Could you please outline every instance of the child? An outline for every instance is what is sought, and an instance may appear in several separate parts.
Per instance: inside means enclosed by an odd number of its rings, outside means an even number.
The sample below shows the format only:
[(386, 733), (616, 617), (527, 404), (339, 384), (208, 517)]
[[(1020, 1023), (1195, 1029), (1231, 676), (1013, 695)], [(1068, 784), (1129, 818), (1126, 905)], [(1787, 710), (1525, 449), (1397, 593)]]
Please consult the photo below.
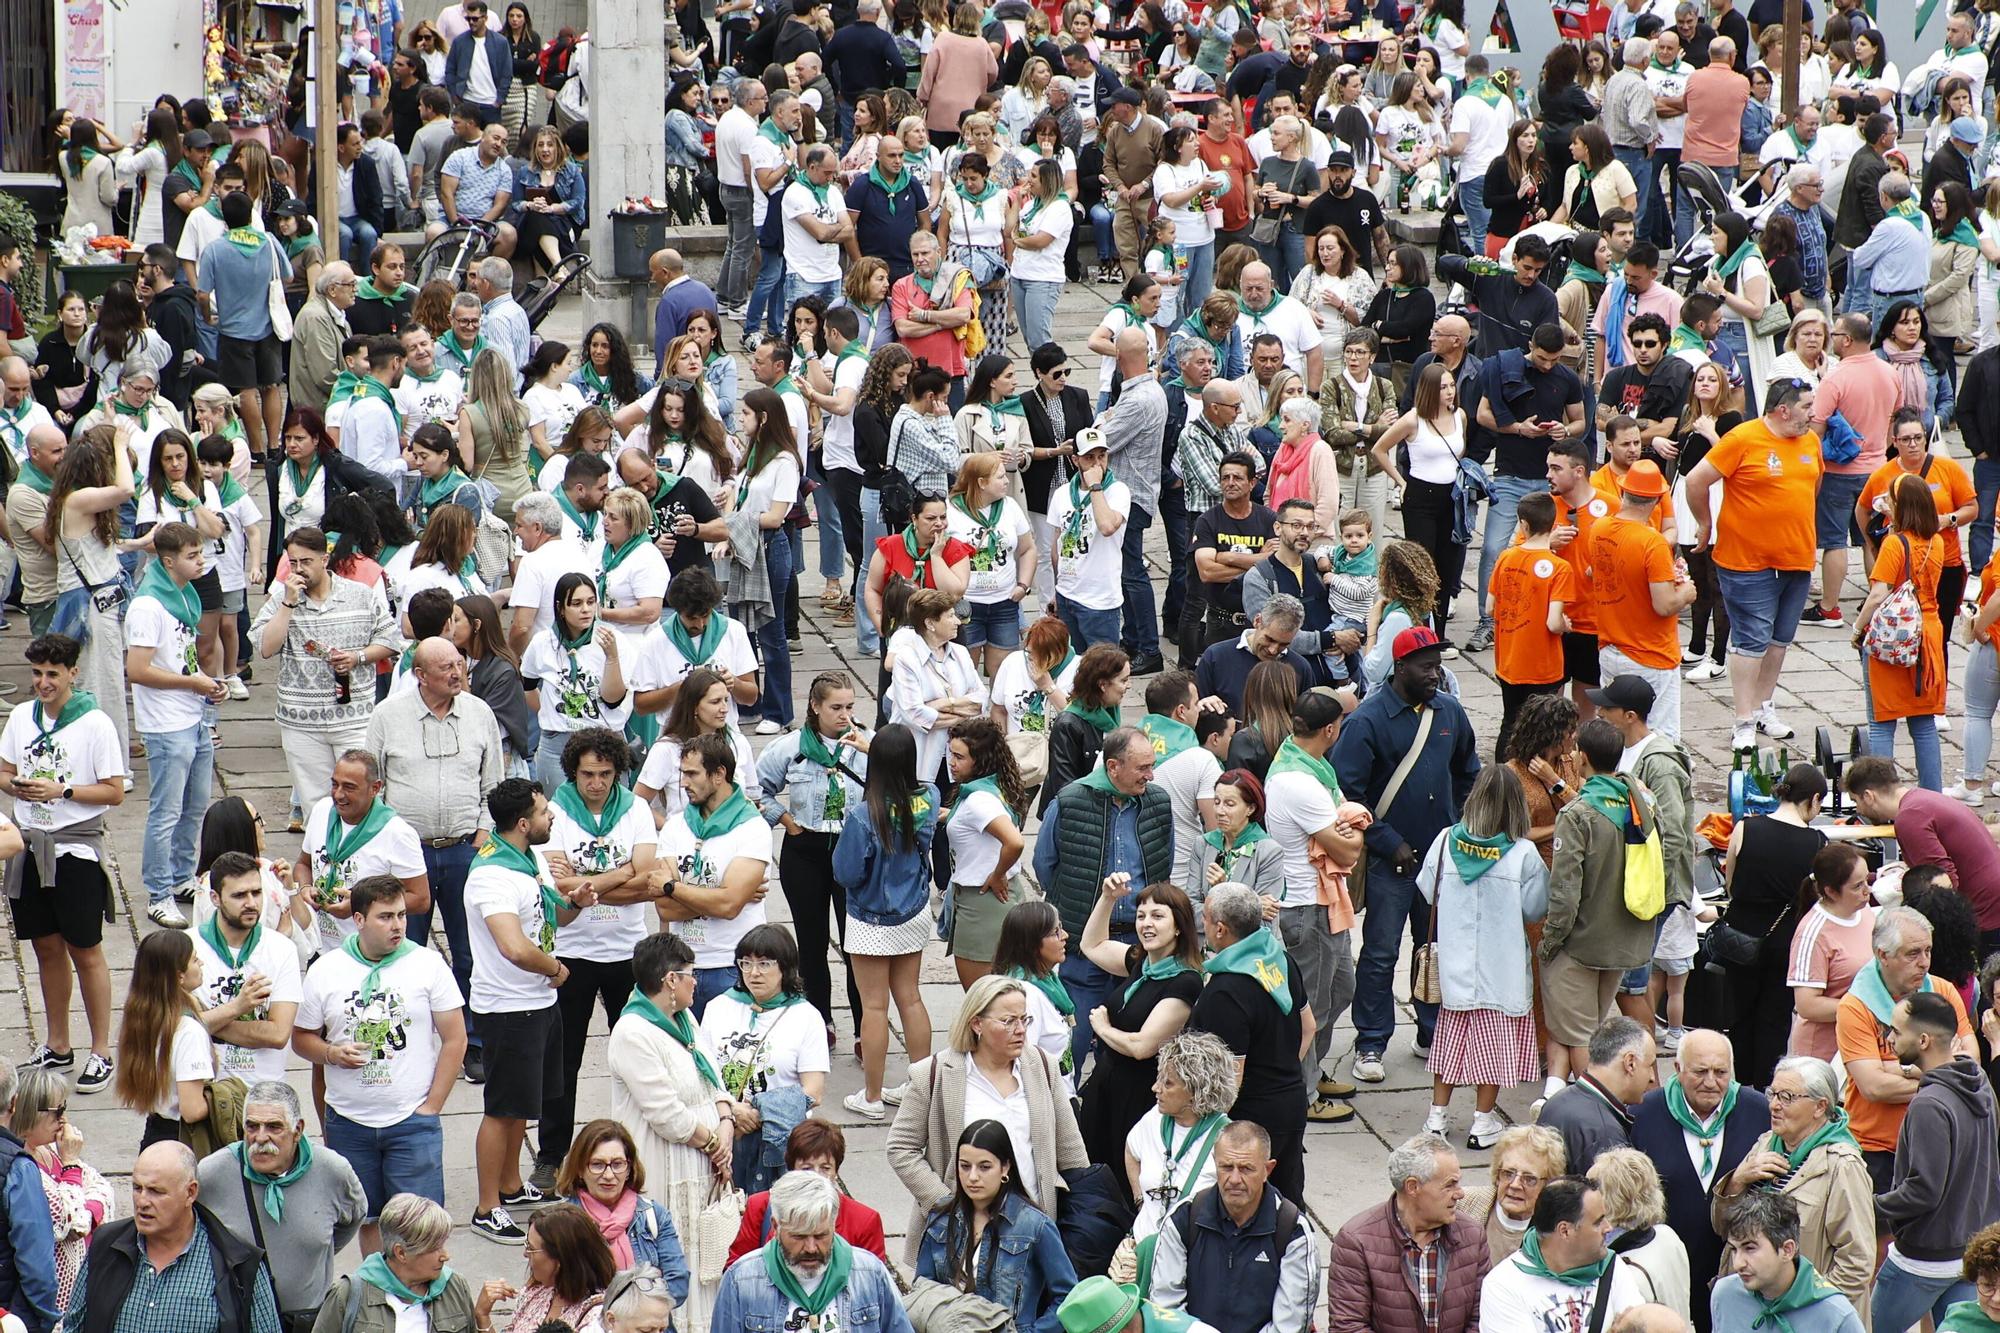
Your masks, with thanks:
[[(1321, 558), (1331, 612), (1330, 631), (1354, 630), (1365, 636), (1369, 614), (1378, 592), (1377, 557), (1372, 538), (1372, 519), (1365, 510), (1355, 509), (1343, 513), (1339, 520), (1341, 545)], [(1329, 651), (1326, 659), (1336, 684), (1357, 681), (1363, 673), (1359, 649), (1342, 657)]]
[(232, 473), (237, 443), (221, 433), (206, 435), (197, 446), (197, 460), (203, 475), (216, 489), (224, 531), (220, 539), (209, 543), (207, 556), (217, 571), (222, 600), (221, 615), (227, 627), (219, 635), (222, 660), (222, 678), (232, 700), (245, 701), (250, 695), (239, 674), (240, 638), (233, 625), (245, 608), (247, 586), (264, 586), (260, 511)]
[(1144, 271), (1159, 282), (1163, 290), (1158, 310), (1152, 318), (1154, 325), (1172, 331), (1179, 323), (1179, 289), (1184, 280), (1188, 261), (1186, 254), (1175, 247), (1176, 224), (1170, 219), (1160, 215), (1149, 225), (1146, 250), (1143, 262)]
[(1570, 627), (1563, 607), (1576, 596), (1575, 574), (1568, 561), (1558, 558), (1550, 548), (1555, 519), (1554, 498), (1544, 491), (1523, 496), (1518, 507), (1517, 544), (1502, 552), (1493, 568), (1490, 599), (1495, 611), (1495, 669), (1501, 683), (1503, 714), (1496, 746), (1496, 761), (1506, 758), (1513, 722), (1529, 696), (1558, 691), (1567, 676), (1561, 635)]
[(1684, 1010), (1687, 979), (1692, 969), (1697, 943), (1696, 921), (1711, 922), (1718, 916), (1716, 909), (1697, 900), (1695, 905), (1683, 904), (1670, 907), (1662, 916), (1649, 980), (1648, 1001), (1654, 1013), (1662, 1012), (1662, 998), (1668, 1031), (1660, 1043), (1660, 1054), (1675, 1055), (1686, 1031)]

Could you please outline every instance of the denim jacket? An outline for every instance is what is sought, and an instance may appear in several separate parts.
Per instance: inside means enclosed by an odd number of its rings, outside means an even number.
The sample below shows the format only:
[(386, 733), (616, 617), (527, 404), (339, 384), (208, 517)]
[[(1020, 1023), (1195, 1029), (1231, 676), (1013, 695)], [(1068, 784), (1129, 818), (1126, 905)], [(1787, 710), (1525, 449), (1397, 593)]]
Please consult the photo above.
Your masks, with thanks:
[(709, 361), (704, 370), (704, 376), (716, 395), (719, 419), (726, 425), (735, 421), (738, 402), (738, 372), (734, 356), (720, 355)]
[[(977, 1276), (976, 1293), (1013, 1311), (1015, 1327), (1023, 1333), (1061, 1333), (1056, 1310), (1077, 1280), (1055, 1222), (1019, 1194), (1010, 1192), (1003, 1196), (1001, 1207), (1004, 1224), (990, 1268)], [(949, 1283), (948, 1234), (953, 1217), (948, 1207), (930, 1215), (918, 1252), (916, 1276)]]
[[(686, 1301), (691, 1275), (682, 1244), (668, 1208), (653, 1199), (641, 1196), (626, 1234), (637, 1266), (653, 1266), (659, 1270), (677, 1307)], [(580, 1204), (580, 1199), (573, 1197), (570, 1201)]]
[[(711, 1317), (711, 1327), (747, 1333), (784, 1333), (793, 1310), (790, 1301), (770, 1282), (761, 1253), (755, 1250), (730, 1267), (721, 1280)], [(852, 1257), (852, 1269), (846, 1289), (834, 1300), (838, 1328), (844, 1333), (915, 1333), (884, 1263), (871, 1253), (856, 1249)]]
[[(793, 732), (767, 746), (756, 762), (760, 791), (756, 800), (766, 822), (776, 827), (787, 812), (805, 830), (839, 834), (845, 815), (829, 821), (824, 817), (831, 771), (800, 753), (799, 732)], [(839, 752), (839, 762), (848, 772), (837, 775), (845, 794), (845, 811), (863, 807), (862, 781), (867, 777), (867, 755), (848, 746)]]
[(935, 788), (925, 783), (921, 790), (926, 807), (916, 822), (917, 839), (915, 849), (887, 848), (881, 843), (866, 801), (858, 801), (850, 808), (834, 850), (833, 877), (848, 891), (848, 913), (860, 921), (887, 927), (907, 922), (928, 905), (930, 877), (928, 854), (937, 828), (939, 796)]

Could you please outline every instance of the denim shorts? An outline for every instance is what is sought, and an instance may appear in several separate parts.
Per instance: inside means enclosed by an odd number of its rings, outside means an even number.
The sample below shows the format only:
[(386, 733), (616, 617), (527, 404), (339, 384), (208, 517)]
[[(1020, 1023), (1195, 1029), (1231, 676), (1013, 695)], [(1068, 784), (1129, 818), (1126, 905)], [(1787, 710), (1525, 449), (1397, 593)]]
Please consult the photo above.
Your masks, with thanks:
[(1022, 639), (1019, 603), (1010, 598), (1004, 598), (994, 603), (968, 602), (970, 613), (963, 626), (964, 645), (968, 647), (990, 646), (1011, 650), (1019, 647)]
[(1858, 544), (1853, 535), (1853, 514), (1855, 506), (1868, 480), (1867, 475), (1851, 475), (1826, 472), (1821, 479), (1816, 502), (1816, 541), (1818, 551), (1843, 550)]
[(1810, 571), (1736, 571), (1717, 565), (1714, 572), (1729, 616), (1730, 652), (1740, 656), (1759, 659), (1772, 644), (1788, 648), (1795, 636), (1799, 618), (1809, 594)]
[(329, 1108), (326, 1119), (325, 1142), (352, 1166), (363, 1187), (368, 1218), (378, 1218), (385, 1203), (399, 1193), (411, 1193), (442, 1203), (444, 1199), (442, 1119), (414, 1113), (398, 1124), (377, 1129), (362, 1125)]

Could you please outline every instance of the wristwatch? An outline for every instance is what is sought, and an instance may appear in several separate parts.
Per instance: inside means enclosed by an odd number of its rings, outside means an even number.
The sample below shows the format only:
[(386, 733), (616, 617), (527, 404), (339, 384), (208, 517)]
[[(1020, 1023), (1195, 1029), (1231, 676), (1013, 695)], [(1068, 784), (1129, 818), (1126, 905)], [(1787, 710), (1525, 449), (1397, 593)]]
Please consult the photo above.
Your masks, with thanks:
[(74, 800), (74, 786), (65, 785), (61, 790), (61, 796), (64, 801)]

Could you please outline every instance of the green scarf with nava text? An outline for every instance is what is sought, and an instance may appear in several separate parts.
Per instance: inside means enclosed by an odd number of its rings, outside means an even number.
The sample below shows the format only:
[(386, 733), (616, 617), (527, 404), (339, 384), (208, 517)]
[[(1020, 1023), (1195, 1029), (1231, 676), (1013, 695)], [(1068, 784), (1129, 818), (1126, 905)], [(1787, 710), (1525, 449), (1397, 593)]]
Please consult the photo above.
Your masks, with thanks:
[(1204, 969), (1209, 976), (1232, 972), (1249, 977), (1260, 985), (1278, 1006), (1282, 1014), (1289, 1015), (1294, 1010), (1290, 988), (1290, 962), (1284, 946), (1268, 926), (1262, 928), (1221, 950), (1208, 959)]
[(784, 1259), (782, 1246), (773, 1243), (762, 1247), (765, 1276), (789, 1303), (814, 1318), (824, 1313), (845, 1290), (851, 1276), (853, 1261), (852, 1249), (848, 1242), (836, 1235), (833, 1240), (830, 1257), (818, 1284), (810, 1294), (806, 1292)]
[(1525, 1271), (1568, 1286), (1585, 1287), (1592, 1285), (1606, 1274), (1613, 1257), (1608, 1252), (1595, 1263), (1560, 1271), (1551, 1270), (1543, 1258), (1539, 1234), (1530, 1226), (1516, 1261)]
[(620, 783), (613, 782), (601, 813), (592, 813), (575, 782), (564, 782), (554, 794), (553, 803), (594, 839), (603, 839), (615, 828), (632, 806), (634, 798), (630, 790)]
[(410, 1288), (392, 1271), (383, 1255), (378, 1252), (364, 1259), (356, 1272), (355, 1280), (364, 1281), (382, 1291), (408, 1304), (423, 1306), (434, 1302), (448, 1289), (454, 1276), (454, 1270), (447, 1264), (425, 1290), (419, 1291)]
[(343, 953), (368, 971), (356, 996), (360, 1004), (365, 1005), (379, 989), (381, 974), (401, 959), (418, 951), (418, 945), (407, 939), (400, 941), (390, 952), (380, 959), (371, 960), (363, 953), (358, 933), (346, 937), (342, 944)]
[(1163, 763), (1198, 745), (1194, 730), (1176, 719), (1155, 713), (1149, 713), (1141, 720), (1140, 728), (1152, 744), (1157, 762)]
[(694, 1027), (685, 1010), (680, 1010), (669, 1016), (642, 993), (635, 990), (620, 1014), (635, 1014), (658, 1028), (683, 1046), (692, 1059), (702, 1080), (708, 1086), (720, 1092), (724, 1085), (713, 1064), (699, 1046)]
[(1503, 859), (1516, 840), (1503, 832), (1487, 837), (1471, 835), (1462, 823), (1449, 830), (1448, 849), (1453, 865), (1463, 882), (1469, 885), (1474, 883)]

